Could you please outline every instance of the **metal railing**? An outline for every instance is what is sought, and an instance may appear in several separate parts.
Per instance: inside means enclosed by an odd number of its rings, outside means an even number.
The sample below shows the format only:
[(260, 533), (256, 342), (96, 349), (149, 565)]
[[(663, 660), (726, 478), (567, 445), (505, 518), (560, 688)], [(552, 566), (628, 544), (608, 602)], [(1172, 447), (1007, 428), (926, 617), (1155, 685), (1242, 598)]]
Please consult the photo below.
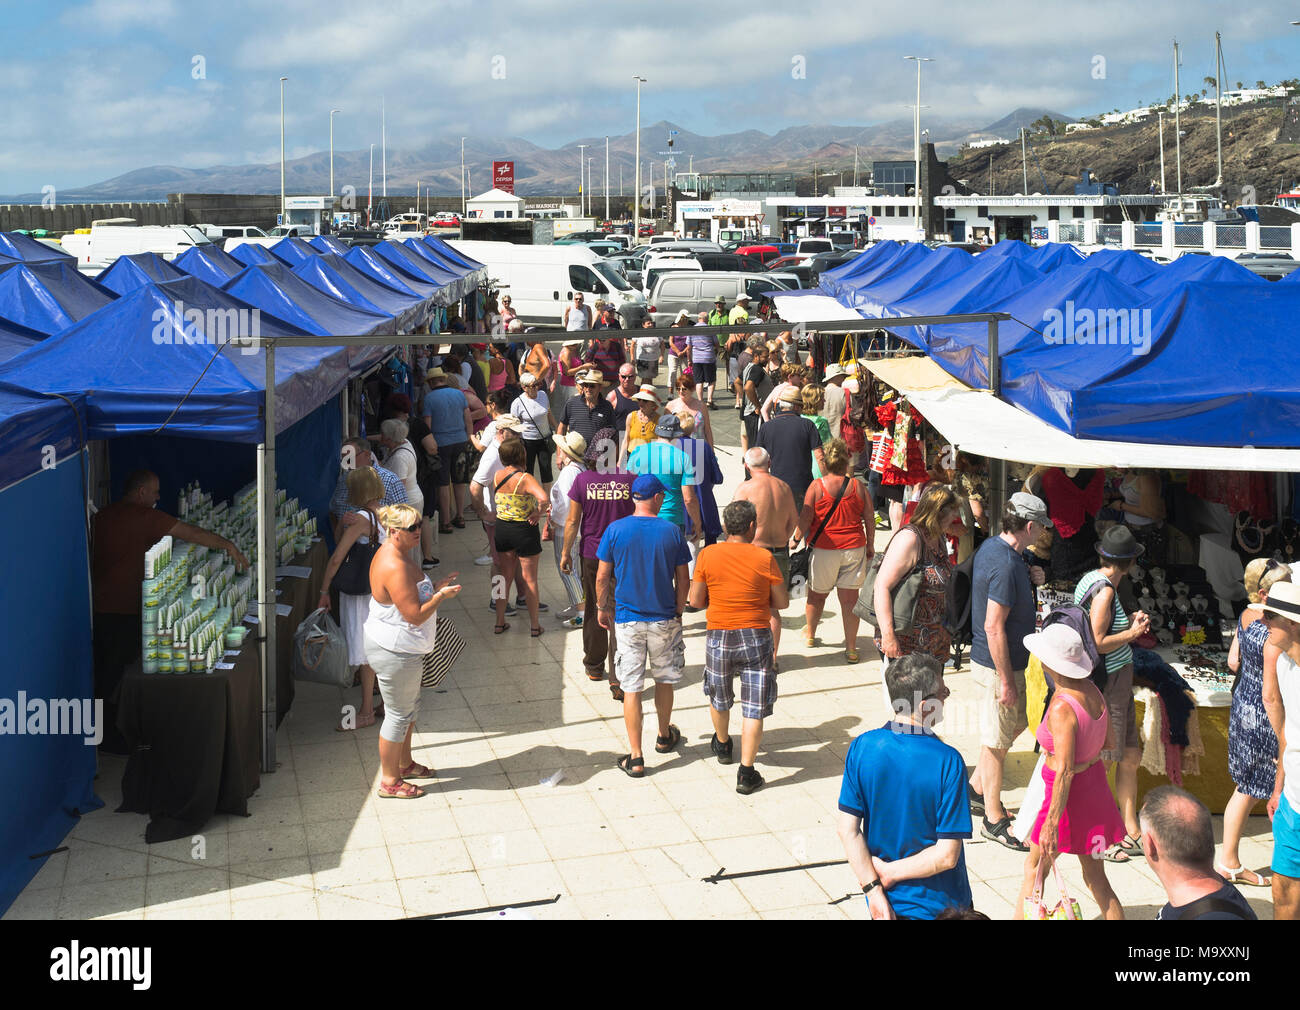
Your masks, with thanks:
[(1099, 224), (1097, 227), (1097, 240), (1100, 244), (1107, 245), (1122, 245), (1123, 237), (1123, 226), (1119, 224)]
[(1228, 249), (1245, 249), (1247, 233), (1245, 225), (1217, 223), (1215, 227), (1215, 237), (1216, 247)]
[(1204, 230), (1203, 225), (1198, 223), (1190, 224), (1177, 223), (1174, 227), (1174, 245), (1179, 248), (1201, 248), (1204, 244)]
[(1160, 247), (1163, 243), (1163, 237), (1162, 226), (1160, 222), (1139, 222), (1134, 224), (1134, 242), (1136, 246), (1151, 247)]
[(1059, 227), (1060, 241), (1064, 243), (1081, 242), (1084, 240), (1084, 225), (1078, 224), (1063, 223)]
[(1261, 225), (1259, 231), (1260, 235), (1259, 242), (1261, 248), (1281, 250), (1288, 250), (1292, 249), (1291, 230), (1290, 225), (1270, 226)]

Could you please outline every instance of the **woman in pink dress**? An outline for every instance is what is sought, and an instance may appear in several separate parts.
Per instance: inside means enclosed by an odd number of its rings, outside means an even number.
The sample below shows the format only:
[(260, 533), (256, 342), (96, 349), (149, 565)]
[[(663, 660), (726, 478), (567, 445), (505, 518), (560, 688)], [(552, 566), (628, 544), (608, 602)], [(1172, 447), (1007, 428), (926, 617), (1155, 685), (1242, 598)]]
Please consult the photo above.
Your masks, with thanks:
[(1124, 836), (1125, 826), (1108, 784), (1105, 767), (1099, 758), (1111, 734), (1106, 700), (1091, 679), (1092, 665), (1077, 631), (1058, 622), (1024, 638), (1024, 645), (1041, 661), (1044, 672), (1056, 686), (1051, 703), (1035, 734), (1048, 757), (1042, 772), (1046, 795), (1029, 836), (1030, 847), (1017, 912), (1021, 912), (1035, 887), (1040, 885), (1059, 854), (1070, 853), (1079, 857), (1084, 880), (1106, 920), (1124, 919), (1123, 908), (1106, 878), (1104, 852)]

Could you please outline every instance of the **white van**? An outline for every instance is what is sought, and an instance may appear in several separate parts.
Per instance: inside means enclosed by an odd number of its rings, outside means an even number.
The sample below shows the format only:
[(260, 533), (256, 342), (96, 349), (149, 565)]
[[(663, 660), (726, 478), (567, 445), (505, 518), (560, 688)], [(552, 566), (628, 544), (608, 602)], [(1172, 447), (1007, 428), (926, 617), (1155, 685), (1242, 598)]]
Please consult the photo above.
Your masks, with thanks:
[(653, 254), (648, 257), (642, 273), (642, 288), (648, 300), (659, 278), (666, 273), (682, 271), (701, 272), (703, 267), (699, 260), (688, 254), (680, 252), (662, 256)]
[(61, 241), (62, 247), (69, 253), (77, 257), (78, 269), (86, 273), (96, 273), (110, 265), (120, 256), (153, 251), (168, 261), (195, 246), (213, 245), (208, 237), (195, 227), (184, 225), (147, 226), (92, 223), (90, 232), (64, 236)]
[(587, 305), (593, 306), (597, 299), (614, 303), (622, 327), (638, 328), (647, 315), (645, 299), (641, 293), (632, 288), (615, 266), (587, 247), (578, 245), (518, 245), (506, 242), (453, 240), (449, 243), (455, 250), (486, 265), (490, 276), (500, 289), (510, 294), (514, 311), (525, 324), (543, 326), (561, 326), (564, 310), (571, 302), (575, 291), (585, 293)]

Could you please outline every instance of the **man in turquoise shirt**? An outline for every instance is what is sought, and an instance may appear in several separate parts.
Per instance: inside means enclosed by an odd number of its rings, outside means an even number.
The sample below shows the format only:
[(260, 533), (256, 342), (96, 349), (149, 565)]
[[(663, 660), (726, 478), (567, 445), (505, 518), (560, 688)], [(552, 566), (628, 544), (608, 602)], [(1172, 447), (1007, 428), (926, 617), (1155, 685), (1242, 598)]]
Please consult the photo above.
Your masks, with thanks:
[(702, 537), (702, 521), (696, 489), (697, 478), (691, 457), (674, 442), (685, 436), (679, 420), (674, 414), (666, 414), (658, 420), (655, 430), (655, 441), (639, 446), (630, 453), (627, 463), (628, 471), (638, 475), (649, 474), (658, 478), (666, 488), (665, 500), (657, 516), (685, 530), (687, 516), (691, 518), (692, 541)]

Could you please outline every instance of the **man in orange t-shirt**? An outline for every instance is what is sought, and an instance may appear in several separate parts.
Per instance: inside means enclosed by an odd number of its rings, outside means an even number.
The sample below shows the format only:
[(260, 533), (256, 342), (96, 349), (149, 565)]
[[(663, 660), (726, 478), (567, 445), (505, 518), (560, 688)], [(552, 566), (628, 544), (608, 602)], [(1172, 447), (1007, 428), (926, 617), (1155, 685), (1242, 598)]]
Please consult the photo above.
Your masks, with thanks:
[(704, 686), (715, 731), (710, 746), (722, 765), (732, 761), (732, 742), (728, 732), (730, 710), (734, 704), (733, 679), (740, 674), (742, 717), (741, 761), (737, 777), (737, 792), (747, 796), (765, 783), (753, 766), (762, 735), (762, 720), (772, 713), (777, 690), (770, 612), (788, 607), (789, 599), (784, 579), (770, 551), (753, 543), (758, 515), (752, 502), (737, 500), (723, 510), (723, 524), (728, 539), (704, 548), (698, 556), (688, 599), (692, 606), (707, 610)]

